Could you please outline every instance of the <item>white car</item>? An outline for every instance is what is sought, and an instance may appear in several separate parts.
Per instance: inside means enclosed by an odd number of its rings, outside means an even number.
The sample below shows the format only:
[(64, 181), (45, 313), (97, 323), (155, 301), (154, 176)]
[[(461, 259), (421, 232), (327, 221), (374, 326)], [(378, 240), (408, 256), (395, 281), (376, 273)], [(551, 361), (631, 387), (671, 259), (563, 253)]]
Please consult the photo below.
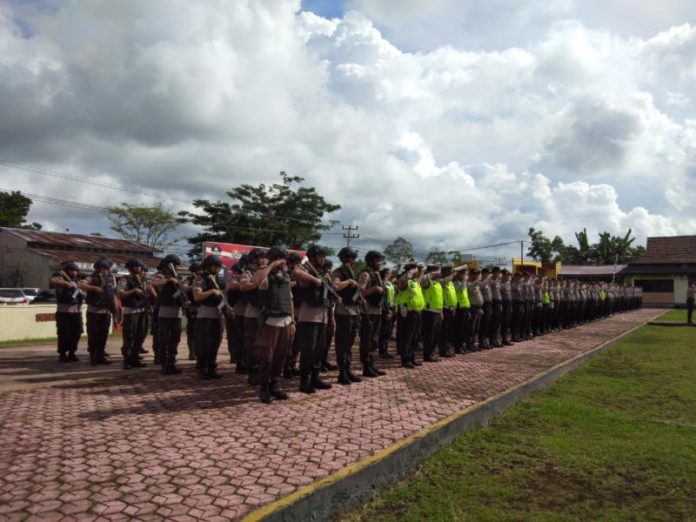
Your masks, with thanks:
[(25, 295), (27, 299), (28, 303), (30, 303), (38, 296), (42, 289), (38, 288), (23, 288), (21, 289)]
[(27, 298), (22, 290), (18, 288), (0, 288), (0, 305), (6, 305), (27, 304), (28, 302)]

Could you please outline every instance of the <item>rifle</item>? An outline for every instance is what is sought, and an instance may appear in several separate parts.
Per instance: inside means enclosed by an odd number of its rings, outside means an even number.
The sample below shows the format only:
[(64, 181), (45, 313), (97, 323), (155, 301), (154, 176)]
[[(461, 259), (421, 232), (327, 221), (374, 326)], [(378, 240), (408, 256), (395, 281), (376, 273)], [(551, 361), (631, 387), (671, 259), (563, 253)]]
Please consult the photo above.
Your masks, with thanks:
[(306, 264), (307, 266), (315, 277), (319, 278), (325, 291), (330, 294), (336, 298), (337, 302), (341, 302), (341, 297), (340, 296), (326, 278), (321, 274), (318, 271), (311, 263), (312, 262), (307, 261)]
[[(358, 306), (361, 315), (368, 317), (369, 315), (368, 310), (368, 306), (367, 302), (362, 293), (359, 287), (357, 287), (352, 299), (354, 303)], [(346, 263), (345, 267), (347, 267), (351, 277), (351, 279), (357, 282), (355, 275), (351, 266)]]
[(144, 280), (140, 276), (139, 274), (133, 274), (137, 284), (138, 289), (140, 289), (145, 299), (145, 308), (147, 313), (151, 315), (153, 312), (152, 306), (147, 290)]
[(215, 275), (209, 273), (208, 277), (212, 283), (213, 287), (220, 292), (221, 301), (217, 308), (226, 316), (229, 314), (230, 307), (227, 298), (225, 291), (221, 291)]
[(168, 266), (173, 276), (177, 281), (177, 292), (173, 295), (174, 299), (181, 296), (182, 306), (185, 307), (191, 306), (189, 301), (187, 293), (183, 287), (182, 283), (174, 266), (173, 263), (169, 263)]
[(72, 299), (76, 299), (81, 295), (83, 295), (83, 291), (77, 285), (77, 283), (70, 278), (65, 271), (61, 271), (59, 275), (67, 282), (71, 283), (71, 286), (75, 285), (75, 291), (73, 292)]

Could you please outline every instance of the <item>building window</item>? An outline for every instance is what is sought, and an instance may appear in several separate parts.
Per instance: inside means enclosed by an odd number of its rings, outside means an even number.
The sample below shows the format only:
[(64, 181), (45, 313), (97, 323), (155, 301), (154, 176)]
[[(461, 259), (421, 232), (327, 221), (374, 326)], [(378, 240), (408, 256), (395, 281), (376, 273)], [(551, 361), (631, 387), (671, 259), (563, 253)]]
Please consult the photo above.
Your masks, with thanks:
[(644, 292), (667, 293), (674, 293), (674, 280), (670, 279), (663, 279), (657, 280), (645, 279), (643, 280), (639, 279), (635, 281), (635, 286), (641, 287)]

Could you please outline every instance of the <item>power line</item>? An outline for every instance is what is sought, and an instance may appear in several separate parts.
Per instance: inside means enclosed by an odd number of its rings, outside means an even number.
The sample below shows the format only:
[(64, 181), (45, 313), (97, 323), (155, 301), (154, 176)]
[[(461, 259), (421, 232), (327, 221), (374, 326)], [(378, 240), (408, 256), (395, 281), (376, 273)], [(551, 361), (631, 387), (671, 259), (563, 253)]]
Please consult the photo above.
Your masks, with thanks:
[(354, 230), (356, 231), (360, 228), (357, 226), (354, 227), (350, 225), (348, 226), (342, 226), (342, 230), (346, 231), (348, 232), (343, 234), (343, 238), (347, 240), (347, 246), (349, 249), (351, 239), (358, 239), (360, 238), (360, 234), (352, 234), (353, 229)]

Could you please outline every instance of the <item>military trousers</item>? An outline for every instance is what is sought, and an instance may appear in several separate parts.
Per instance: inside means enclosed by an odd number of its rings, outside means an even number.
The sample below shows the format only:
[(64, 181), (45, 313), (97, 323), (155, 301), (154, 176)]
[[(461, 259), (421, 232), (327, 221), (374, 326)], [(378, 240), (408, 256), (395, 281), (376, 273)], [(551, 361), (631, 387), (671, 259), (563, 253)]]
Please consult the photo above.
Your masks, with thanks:
[(492, 314), (493, 307), (491, 301), (485, 301), (481, 308), (482, 312), (480, 318), (480, 322), (478, 331), (478, 335), (479, 345), (483, 345), (488, 340), (489, 336), (489, 331)]
[(230, 362), (235, 363), (237, 367), (246, 368), (244, 332), (244, 320), (243, 316), (237, 316), (231, 313), (226, 316), (225, 323), (227, 346), (230, 359)]
[(250, 375), (258, 373), (258, 363), (256, 353), (256, 338), (258, 331), (258, 318), (243, 317), (243, 344), (245, 353), (246, 365)]
[(470, 317), (470, 308), (456, 308), (453, 321), (453, 342), (456, 353), (461, 353), (468, 342)]
[(88, 342), (88, 351), (92, 361), (101, 361), (105, 359), (105, 350), (112, 318), (111, 313), (107, 312), (103, 313), (87, 312), (86, 317), (86, 322)]
[(337, 358), (337, 362), (340, 372), (346, 372), (350, 373), (350, 369), (352, 360), (352, 347), (355, 341), (357, 335), (359, 324), (359, 316), (355, 315), (336, 314), (335, 319), (336, 325), (335, 342)]
[(694, 306), (695, 299), (692, 297), (693, 298), (688, 298), (686, 302), (687, 308), (687, 323), (691, 323), (694, 321), (692, 321)]
[(396, 339), (397, 351), (401, 359), (401, 363), (412, 362), (415, 360), (415, 351), (421, 323), (421, 312), (410, 310), (401, 309), (397, 311), (396, 322)]
[(509, 342), (511, 335), (511, 331), (512, 305), (512, 301), (503, 299), (501, 302), (500, 329), (500, 334), (502, 342), (505, 343)]
[(330, 319), (326, 326), (325, 341), (321, 359), (321, 364), (322, 368), (327, 366), (329, 353), (334, 340), (335, 334), (335, 322)]
[(454, 316), (454, 308), (443, 308), (442, 325), (441, 332), (438, 343), (439, 353), (441, 356), (445, 356), (450, 353), (449, 346), (453, 344)]
[(490, 307), (491, 311), (491, 315), (490, 320), (488, 324), (488, 328), (487, 335), (490, 343), (492, 344), (497, 343), (498, 335), (500, 329), (500, 325), (502, 312), (502, 305), (501, 301), (496, 299), (492, 301)]
[(144, 311), (130, 314), (124, 314), (122, 326), (123, 334), (123, 340), (122, 353), (124, 360), (131, 363), (135, 363), (139, 361), (139, 355), (145, 339), (147, 335), (147, 315)]
[(196, 333), (197, 367), (200, 374), (211, 374), (215, 372), (218, 352), (222, 336), (222, 322), (220, 318), (199, 318), (196, 319), (195, 329)]
[(360, 320), (360, 360), (363, 366), (372, 366), (374, 359), (374, 352), (377, 352), (379, 341), (379, 333), (381, 318), (381, 314), (363, 314)]
[(180, 342), (182, 329), (181, 318), (174, 318), (158, 317), (157, 322), (157, 330), (159, 350), (159, 358), (160, 362), (163, 367), (171, 367), (175, 365), (178, 348)]
[(62, 355), (74, 354), (77, 350), (82, 331), (82, 316), (81, 312), (56, 312), (56, 323), (58, 340), (57, 343), (57, 352)]
[(297, 340), (300, 351), (300, 370), (301, 382), (305, 382), (318, 375), (321, 365), (321, 361), (325, 347), (326, 324), (317, 322), (299, 322), (297, 326)]
[(475, 344), (476, 340), (479, 335), (480, 328), (481, 324), (481, 318), (483, 314), (482, 306), (472, 305), (470, 310), (469, 329), (469, 333), (467, 342), (466, 347), (467, 351), (475, 351)]
[(186, 331), (187, 345), (190, 357), (196, 357), (195, 340), (195, 335), (196, 311), (195, 305), (191, 304), (186, 310), (186, 317), (187, 321), (186, 326)]
[(258, 381), (261, 386), (271, 385), (276, 383), (280, 376), (287, 357), (291, 342), (291, 325), (283, 326), (272, 326), (265, 324), (259, 328), (256, 340), (256, 350), (258, 357)]
[(435, 348), (438, 344), (442, 330), (442, 311), (435, 311), (424, 310), (421, 314), (421, 328), (423, 344), (423, 355), (424, 359), (431, 358), (434, 354)]

